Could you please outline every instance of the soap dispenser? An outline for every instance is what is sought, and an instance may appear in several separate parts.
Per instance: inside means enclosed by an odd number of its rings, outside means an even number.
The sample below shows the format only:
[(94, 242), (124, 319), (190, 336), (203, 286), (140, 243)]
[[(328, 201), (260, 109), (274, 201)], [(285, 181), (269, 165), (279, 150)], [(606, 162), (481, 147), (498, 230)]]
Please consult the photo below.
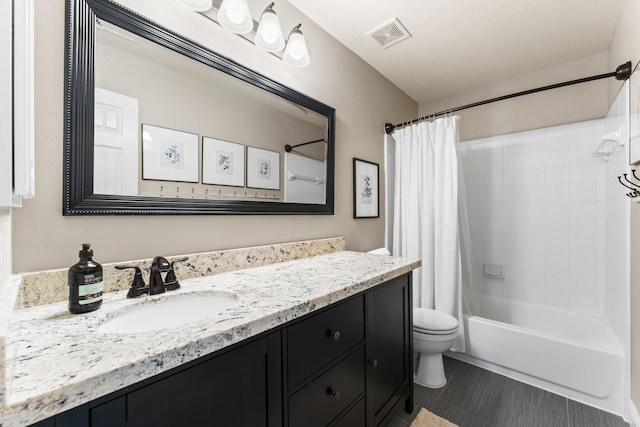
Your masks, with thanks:
[(75, 314), (84, 313), (96, 310), (101, 307), (103, 296), (103, 271), (102, 266), (92, 260), (93, 252), (89, 244), (82, 244), (83, 249), (79, 253), (80, 260), (68, 270), (69, 302), (68, 307), (70, 312)]

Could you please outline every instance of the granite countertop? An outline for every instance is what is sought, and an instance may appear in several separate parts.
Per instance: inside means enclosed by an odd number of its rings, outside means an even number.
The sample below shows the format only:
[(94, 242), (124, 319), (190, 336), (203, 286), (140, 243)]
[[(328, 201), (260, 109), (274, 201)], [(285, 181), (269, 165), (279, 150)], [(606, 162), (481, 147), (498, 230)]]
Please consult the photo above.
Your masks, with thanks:
[[(155, 296), (127, 300), (125, 291), (105, 294), (101, 310), (75, 316), (68, 312), (66, 302), (57, 303), (14, 311), (11, 316), (6, 337), (6, 364), (5, 427), (30, 424), (72, 408), (268, 330), (408, 272), (420, 266), (420, 260), (391, 257), (345, 251), (181, 281), (182, 289)], [(216, 316), (175, 328), (131, 334), (113, 334), (96, 331), (98, 326), (119, 313), (137, 305), (172, 299), (189, 294), (200, 295), (230, 292), (237, 294), (238, 304)]]

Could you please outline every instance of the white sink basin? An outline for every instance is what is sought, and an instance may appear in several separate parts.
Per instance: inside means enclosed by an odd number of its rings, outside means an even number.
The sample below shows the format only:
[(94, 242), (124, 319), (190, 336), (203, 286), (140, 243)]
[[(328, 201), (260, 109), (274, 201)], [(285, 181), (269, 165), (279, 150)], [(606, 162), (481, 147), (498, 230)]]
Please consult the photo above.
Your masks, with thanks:
[(97, 330), (105, 333), (128, 334), (159, 330), (179, 327), (186, 324), (212, 317), (237, 304), (238, 300), (236, 295), (231, 293), (223, 294), (187, 295), (178, 298), (159, 301), (149, 301), (142, 305), (133, 307), (110, 319), (98, 326)]

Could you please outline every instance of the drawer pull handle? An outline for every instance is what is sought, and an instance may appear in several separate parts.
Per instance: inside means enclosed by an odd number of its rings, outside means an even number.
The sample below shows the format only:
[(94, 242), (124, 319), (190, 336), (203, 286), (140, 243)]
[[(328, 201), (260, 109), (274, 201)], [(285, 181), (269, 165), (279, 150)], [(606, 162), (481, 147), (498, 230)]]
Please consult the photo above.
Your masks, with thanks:
[(329, 330), (328, 332), (328, 336), (330, 336), (334, 341), (338, 341), (340, 339), (341, 335), (340, 331), (333, 331)]
[(339, 400), (341, 397), (341, 391), (339, 390), (333, 390), (332, 386), (327, 389), (327, 394), (332, 396), (337, 400)]
[(370, 365), (374, 368), (376, 368), (378, 364), (378, 363), (377, 359), (371, 360), (370, 358), (368, 361)]

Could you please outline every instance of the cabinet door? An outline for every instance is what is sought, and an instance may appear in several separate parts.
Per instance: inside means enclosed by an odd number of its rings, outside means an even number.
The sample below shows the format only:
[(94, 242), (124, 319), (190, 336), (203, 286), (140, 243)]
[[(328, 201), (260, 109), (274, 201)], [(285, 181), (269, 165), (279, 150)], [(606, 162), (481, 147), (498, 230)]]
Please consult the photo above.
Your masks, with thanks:
[(89, 424), (89, 412), (88, 405), (85, 404), (58, 414), (54, 416), (31, 425), (31, 427), (87, 427)]
[(280, 363), (280, 332), (237, 348), (231, 351), (133, 392), (127, 394), (127, 427), (193, 426), (244, 426), (249, 427), (264, 426), (266, 427), (282, 425), (282, 384)]
[(412, 404), (412, 340), (411, 292), (410, 277), (406, 275), (389, 282), (368, 293), (366, 297), (367, 373), (367, 403), (368, 425), (379, 425), (396, 405)]
[(90, 411), (91, 427), (126, 427), (126, 394), (110, 401), (94, 407)]

